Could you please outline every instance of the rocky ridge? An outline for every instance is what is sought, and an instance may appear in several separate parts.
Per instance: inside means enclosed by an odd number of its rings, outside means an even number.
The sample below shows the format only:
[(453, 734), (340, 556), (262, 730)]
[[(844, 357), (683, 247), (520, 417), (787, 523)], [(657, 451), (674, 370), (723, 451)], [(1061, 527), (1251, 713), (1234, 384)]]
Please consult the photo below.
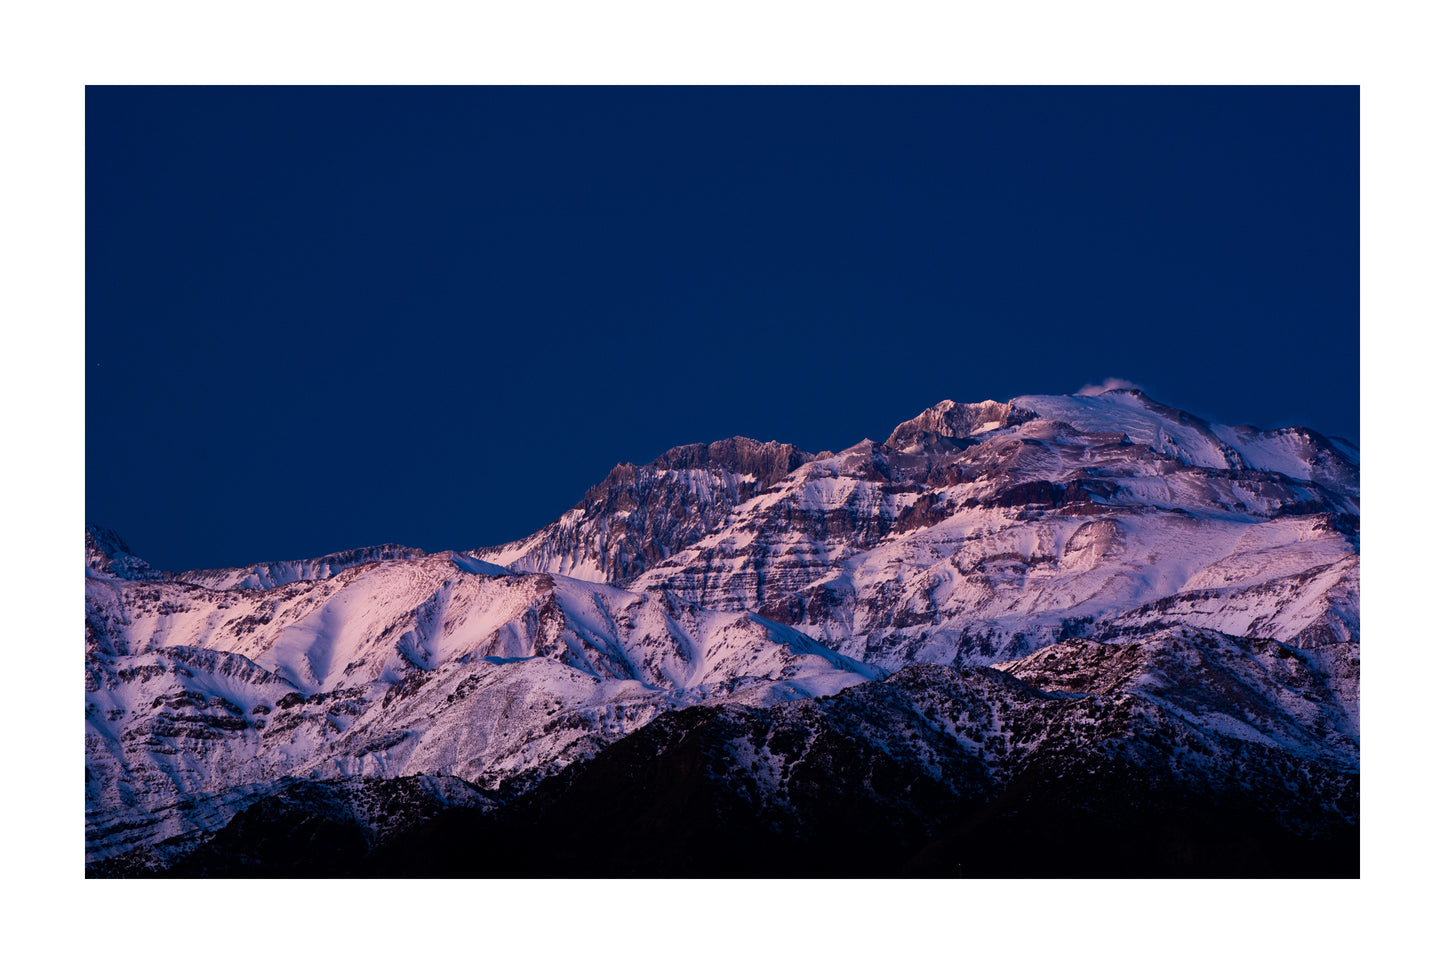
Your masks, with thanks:
[[(877, 866), (940, 869), (922, 851), (1047, 770), (1104, 811), (1142, 793), (1205, 807), (1210, 784), (1231, 788), (1231, 810), (1251, 827), (1294, 786), (1310, 789), (1261, 832), (1302, 839), (1358, 826), (1358, 451), (1307, 430), (1214, 426), (1128, 390), (1096, 396), (1028, 396), (1005, 403), (941, 404), (900, 425), (886, 441), (815, 456), (788, 445), (739, 439), (673, 449), (646, 467), (620, 465), (557, 522), (510, 546), (433, 554), (391, 545), (302, 561), (179, 574), (158, 573), (104, 529), (87, 532), (87, 858), (96, 873), (188, 865), (238, 868), (200, 847), (249, 807), (255, 828), (304, 819), (308, 799), (348, 827), (348, 867), (383, 867), (389, 841), (523, 799), (563, 814), (580, 793), (571, 782), (633, 745), (660, 748), (684, 710), (725, 729), (767, 734), (787, 719), (836, 736), (867, 761), (910, 760), (901, 772), (929, 775), (937, 800), (920, 810), (869, 776), (853, 789), (861, 814), (883, 808), (902, 834)], [(989, 705), (1002, 750), (955, 727), (922, 729), (850, 694), (892, 693), (923, 679), (933, 688), (1036, 694)], [(774, 815), (762, 840), (817, 841), (818, 814), (787, 804), (814, 791), (762, 779), (758, 746), (707, 755), (709, 779)], [(421, 816), (384, 835), (367, 830), (376, 808), (339, 805), (342, 798), (403, 800)], [(431, 806), (389, 785), (418, 778), (459, 780)], [(776, 774), (792, 773), (812, 744), (781, 741)], [(1188, 761), (1167, 760), (1148, 747), (1190, 733)], [(1132, 708), (1112, 730), (1087, 723), (1122, 699)], [(1103, 759), (1116, 792), (1111, 804), (1088, 786)], [(680, 872), (680, 864), (642, 860), (636, 872)], [(824, 708), (848, 705), (847, 722)]]

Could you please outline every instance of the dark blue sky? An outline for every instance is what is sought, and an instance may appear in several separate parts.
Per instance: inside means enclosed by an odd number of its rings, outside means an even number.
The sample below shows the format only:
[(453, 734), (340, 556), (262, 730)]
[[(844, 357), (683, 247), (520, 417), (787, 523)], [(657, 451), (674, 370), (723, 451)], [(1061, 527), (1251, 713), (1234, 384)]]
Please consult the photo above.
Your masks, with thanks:
[(173, 569), (303, 557), (390, 540), (434, 550), (507, 542), (551, 521), (619, 461), (647, 462), (672, 445), (742, 435), (834, 450), (875, 437), (934, 402), (1070, 392), (1112, 376), (1134, 380), (1158, 399), (1218, 421), (1307, 426), (1359, 440), (1359, 100), (1357, 88), (637, 88), (633, 89), (89, 88), (86, 101), (86, 519), (116, 528), (152, 564)]

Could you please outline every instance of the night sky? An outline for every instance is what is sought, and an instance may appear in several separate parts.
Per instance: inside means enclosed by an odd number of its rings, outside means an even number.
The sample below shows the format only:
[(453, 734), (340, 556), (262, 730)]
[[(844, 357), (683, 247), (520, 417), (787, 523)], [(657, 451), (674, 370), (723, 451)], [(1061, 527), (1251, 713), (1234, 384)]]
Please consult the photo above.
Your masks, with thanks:
[(115, 528), (151, 564), (171, 570), (306, 557), (383, 542), (462, 550), (517, 539), (554, 519), (619, 461), (647, 462), (672, 445), (743, 435), (833, 451), (888, 431), (935, 402), (1071, 392), (1113, 376), (1208, 419), (1270, 428), (1296, 424), (1359, 440), (1359, 93), (1350, 88), (590, 88), (89, 88), (86, 97), (86, 520)]

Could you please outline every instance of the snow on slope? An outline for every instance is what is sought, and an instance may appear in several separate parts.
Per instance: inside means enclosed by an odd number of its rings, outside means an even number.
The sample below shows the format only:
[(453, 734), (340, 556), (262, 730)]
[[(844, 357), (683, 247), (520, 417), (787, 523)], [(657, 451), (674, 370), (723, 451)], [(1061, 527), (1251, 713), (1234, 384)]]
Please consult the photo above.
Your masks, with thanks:
[(215, 589), (267, 589), (293, 582), (326, 579), (344, 570), (364, 563), (398, 559), (405, 560), (419, 558), (426, 554), (422, 550), (393, 544), (388, 544), (345, 552), (333, 553), (316, 559), (261, 563), (250, 567), (235, 569), (192, 570), (176, 574), (173, 579)]
[[(1090, 396), (1026, 396), (1007, 403), (940, 404), (898, 427), (885, 445), (868, 441), (816, 458), (791, 446), (740, 439), (672, 450), (648, 466), (620, 466), (558, 521), (518, 543), (462, 555), (384, 546), (301, 561), (177, 574), (157, 573), (102, 529), (87, 533), (87, 821), (91, 857), (111, 856), (141, 846), (176, 852), (215, 829), (240, 807), (296, 780), (446, 775), (493, 788), (526, 784), (591, 755), (671, 709), (695, 704), (768, 706), (835, 693), (889, 670), (930, 662), (959, 667), (1022, 659), (1077, 637), (1119, 646), (1201, 631), (1290, 642), (1331, 667), (1328, 685), (1358, 692), (1340, 645), (1359, 645), (1358, 452), (1307, 430), (1212, 426), (1132, 391)], [(1319, 721), (1304, 704), (1288, 706), (1305, 726)]]
[(520, 835), (509, 872), (585, 876), (672, 875), (956, 876), (1201, 875), (1349, 875), (1352, 826), (1358, 826), (1358, 743), (1348, 713), (1334, 698), (1340, 682), (1306, 652), (1272, 642), (1189, 631), (1161, 633), (1123, 645), (1059, 642), (1001, 670), (917, 665), (826, 699), (794, 701), (763, 709), (724, 704), (668, 714), (513, 804), (528, 819), (490, 825), (478, 820), (439, 847), (413, 837), (403, 873), (447, 872), (452, 845), (490, 856)]
[(546, 571), (621, 585), (663, 558), (723, 524), (734, 506), (762, 491), (812, 456), (791, 445), (737, 437), (707, 445), (697, 444), (673, 448), (646, 466), (618, 465), (573, 508), (536, 534), (510, 544), (476, 551), (476, 557), (520, 571)]
[(138, 579), (162, 578), (164, 574), (158, 572), (144, 560), (134, 554), (117, 533), (110, 529), (96, 525), (88, 525), (86, 532), (86, 576)]
[(1223, 469), (1247, 469), (1275, 473), (1297, 479), (1335, 484), (1340, 488), (1359, 487), (1356, 454), (1307, 429), (1297, 427), (1263, 432), (1248, 426), (1208, 424), (1194, 416), (1154, 401), (1138, 390), (1119, 390), (1092, 396), (1021, 396), (1010, 403), (1017, 413), (1031, 411), (1046, 419), (1067, 423), (1084, 432), (1123, 432), (1136, 444), (1143, 444), (1184, 464)]
[(514, 574), (450, 552), (422, 558), (360, 564), (324, 580), (291, 582), (266, 590), (215, 590), (189, 583), (87, 579), (87, 798), (91, 856), (108, 857), (136, 845), (213, 831), (234, 808), (291, 779), (444, 774), (494, 787), (520, 777), (535, 779), (592, 752), (672, 707), (724, 696), (758, 704), (835, 692), (879, 674), (787, 629), (750, 614), (710, 612), (676, 600), (545, 574)]
[(109, 577), (127, 580), (166, 581), (184, 582), (213, 589), (269, 589), (292, 582), (325, 579), (353, 566), (391, 559), (417, 559), (427, 554), (422, 550), (393, 544), (389, 544), (333, 553), (314, 559), (266, 562), (245, 567), (190, 570), (176, 573), (159, 570), (131, 552), (119, 535), (105, 527), (89, 525), (86, 533), (87, 577)]
[[(919, 662), (977, 664), (1022, 655), (1089, 624), (1095, 632), (1137, 630), (1169, 622), (1304, 641), (1349, 638), (1358, 632), (1358, 473), (1334, 445), (1305, 430), (1227, 432), (1248, 454), (1232, 449), (1201, 421), (1128, 390), (1095, 396), (1029, 397), (971, 407), (945, 403), (902, 425), (889, 437), (903, 448), (866, 443), (801, 465), (769, 490), (737, 506), (724, 526), (652, 567), (631, 584), (637, 590), (666, 590), (716, 609), (753, 609), (816, 637), (843, 653), (891, 669)], [(968, 431), (968, 438), (944, 436), (943, 431)]]

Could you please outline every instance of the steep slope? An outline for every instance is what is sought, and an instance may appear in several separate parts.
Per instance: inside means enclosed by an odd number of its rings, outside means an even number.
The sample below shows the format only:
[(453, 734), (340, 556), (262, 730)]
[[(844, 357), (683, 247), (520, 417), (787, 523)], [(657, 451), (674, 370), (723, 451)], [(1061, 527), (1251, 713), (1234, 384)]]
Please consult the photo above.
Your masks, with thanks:
[(183, 571), (173, 575), (173, 580), (213, 589), (272, 589), (292, 582), (324, 580), (345, 570), (365, 563), (419, 559), (427, 554), (422, 550), (393, 544), (387, 544), (330, 554), (314, 559), (259, 563), (250, 567)]
[(423, 558), (356, 565), (324, 580), (291, 582), (266, 590), (211, 590), (191, 583), (87, 579), (87, 807), (91, 855), (104, 858), (141, 844), (175, 850), (223, 824), (239, 805), (289, 779), (444, 774), (492, 786), (527, 773), (539, 776), (584, 756), (668, 709), (718, 696), (760, 704), (829, 692), (878, 675), (793, 631), (750, 614), (715, 613), (663, 596), (647, 596), (548, 574), (516, 574), (450, 553)]
[[(705, 705), (669, 713), (589, 759), (496, 806), (453, 808), (378, 845), (354, 844), (345, 857), (353, 872), (386, 876), (869, 876), (1358, 875), (1358, 744), (1347, 712), (1334, 702), (1331, 678), (1303, 650), (1218, 634), (1169, 632), (1126, 646), (1075, 643), (1050, 645), (1011, 670), (917, 666), (831, 696), (760, 707)], [(195, 853), (184, 873), (236, 872), (230, 854), (252, 852), (297, 822), (294, 811), (281, 819), (266, 810)], [(305, 861), (310, 849), (301, 845), (252, 873), (276, 872)]]
[(366, 563), (397, 559), (417, 559), (427, 555), (423, 550), (392, 544), (369, 547), (334, 553), (314, 559), (266, 562), (244, 567), (204, 569), (173, 572), (157, 569), (133, 553), (117, 533), (102, 526), (88, 524), (86, 532), (86, 576), (131, 581), (182, 582), (211, 589), (270, 589), (292, 582), (326, 579), (348, 568)]
[(1267, 433), (1213, 427), (1128, 390), (1089, 397), (1032, 397), (968, 407), (945, 403), (900, 426), (890, 438), (899, 448), (870, 442), (803, 464), (770, 490), (736, 507), (728, 524), (652, 567), (630, 585), (640, 591), (666, 590), (713, 608), (752, 609), (813, 635), (843, 653), (892, 669), (923, 661), (967, 665), (1020, 656), (1068, 634), (1137, 632), (1180, 624), (1305, 642), (1348, 639), (1358, 632), (1358, 469), (1345, 449), (1304, 429)]
[(884, 445), (900, 451), (923, 447), (935, 442), (940, 437), (964, 439), (1020, 421), (1010, 404), (991, 401), (976, 403), (958, 403), (951, 400), (945, 400), (895, 428)]
[(119, 535), (111, 529), (96, 525), (88, 525), (86, 531), (86, 570), (88, 576), (109, 576), (122, 579), (164, 579), (166, 574), (155, 569), (147, 562), (134, 554)]
[[(583, 847), (555, 823), (517, 823), (513, 808), (536, 805), (566, 823), (597, 807), (655, 828), (671, 820), (657, 808), (684, 784), (684, 824), (721, 807), (741, 820), (712, 843), (762, 846), (815, 867), (849, 833), (883, 825), (873, 866), (939, 869), (939, 855), (994, 828), (1061, 816), (1060, 799), (1101, 815), (1091, 830), (1120, 841), (1142, 798), (1167, 822), (1220, 805), (1250, 834), (1264, 834), (1286, 852), (1315, 832), (1345, 841), (1358, 823), (1359, 465), (1354, 447), (1306, 430), (1214, 426), (1130, 390), (1092, 396), (1026, 396), (1007, 402), (943, 403), (898, 426), (887, 441), (814, 456), (782, 443), (741, 439), (675, 448), (647, 466), (621, 465), (554, 524), (517, 543), (466, 554), (385, 545), (306, 560), (180, 573), (155, 571), (106, 529), (87, 530), (87, 859), (108, 872), (170, 864), (253, 808), (233, 835), (324, 829), (353, 868), (399, 860), (391, 842), (478, 817)], [(917, 727), (924, 690), (987, 706), (990, 726)], [(690, 866), (650, 854), (639, 836), (637, 852), (616, 859), (640, 872)], [(429, 815), (425, 822), (386, 823), (389, 803)], [(794, 783), (790, 775), (831, 769), (837, 780)], [(262, 846), (252, 869), (283, 858)]]
[(621, 585), (665, 558), (725, 524), (733, 507), (763, 491), (813, 456), (791, 445), (736, 437), (708, 445), (696, 444), (671, 449), (647, 466), (617, 465), (605, 480), (587, 491), (580, 502), (556, 521), (528, 538), (508, 545), (477, 550), (476, 557), (520, 571), (547, 571)]

